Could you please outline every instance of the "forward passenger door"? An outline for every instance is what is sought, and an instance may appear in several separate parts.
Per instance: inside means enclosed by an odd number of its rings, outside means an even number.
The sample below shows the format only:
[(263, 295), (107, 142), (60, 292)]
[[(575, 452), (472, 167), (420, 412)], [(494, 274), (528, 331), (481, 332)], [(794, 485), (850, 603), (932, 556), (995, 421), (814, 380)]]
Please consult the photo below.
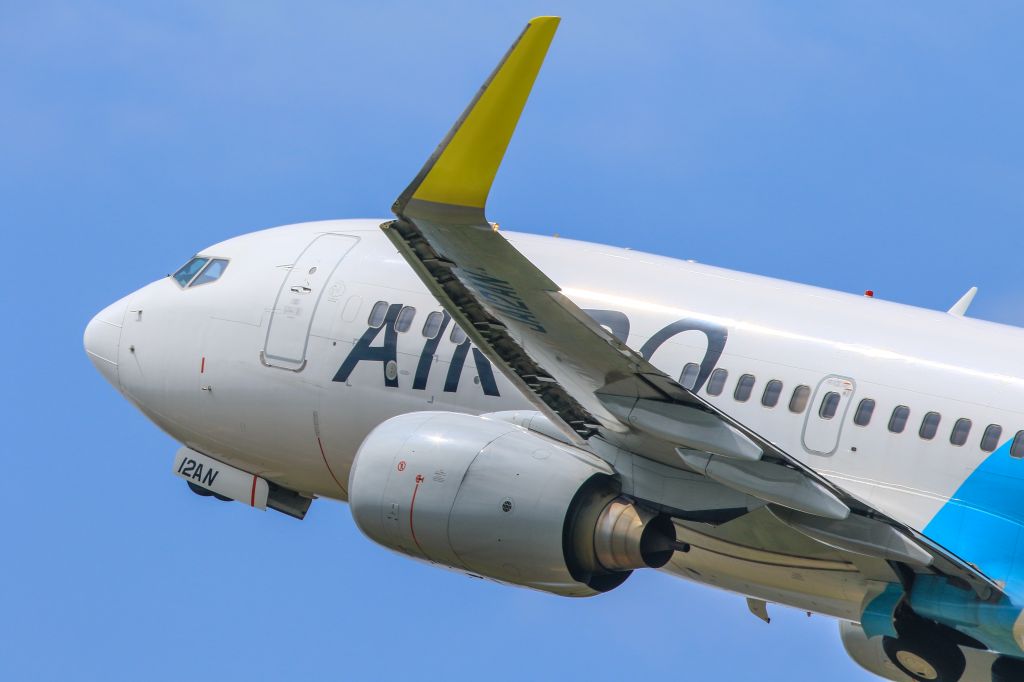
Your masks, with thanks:
[(359, 239), (342, 234), (323, 234), (318, 236), (304, 249), (286, 275), (279, 291), (270, 320), (262, 356), (265, 364), (295, 371), (302, 370), (306, 361), (306, 352), (312, 321), (325, 289), (338, 265)]

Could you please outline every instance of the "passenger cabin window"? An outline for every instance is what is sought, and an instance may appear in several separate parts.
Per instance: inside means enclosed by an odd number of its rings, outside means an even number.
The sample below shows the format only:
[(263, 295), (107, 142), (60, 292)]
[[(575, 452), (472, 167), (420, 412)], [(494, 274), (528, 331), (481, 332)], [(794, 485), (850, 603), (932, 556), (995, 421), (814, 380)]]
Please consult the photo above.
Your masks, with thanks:
[(191, 281), (190, 287), (195, 287), (201, 285), (210, 283), (218, 280), (226, 269), (228, 262), (226, 259), (212, 259), (195, 279)]
[(819, 410), (819, 416), (824, 419), (832, 419), (835, 415), (839, 405), (841, 397), (837, 392), (829, 391), (823, 398)]
[(910, 413), (909, 407), (901, 405), (894, 408), (888, 424), (888, 430), (893, 433), (902, 433), (905, 429)]
[(388, 303), (384, 301), (379, 301), (374, 304), (369, 314), (367, 322), (370, 327), (379, 328), (381, 327), (385, 320), (388, 307)]
[(1001, 425), (991, 424), (986, 427), (983, 434), (980, 445), (981, 450), (985, 452), (993, 452), (998, 446), (1002, 431)]
[(783, 385), (781, 381), (773, 379), (766, 384), (761, 400), (762, 405), (770, 408), (776, 406), (779, 400), (782, 391)]
[(734, 399), (740, 402), (745, 402), (749, 400), (755, 383), (755, 377), (750, 374), (743, 374), (739, 379), (734, 390)]
[(173, 277), (182, 288), (187, 287), (189, 284), (208, 262), (208, 258), (195, 257), (174, 273)]
[(806, 408), (810, 395), (810, 390), (809, 386), (803, 385), (799, 385), (794, 390), (789, 403), (789, 410), (794, 413), (798, 414), (803, 413)]
[(1020, 459), (1024, 458), (1024, 431), (1018, 431), (1015, 436), (1010, 447), (1010, 456), (1014, 458)]
[(685, 365), (680, 375), (679, 383), (686, 389), (693, 390), (696, 385), (697, 378), (699, 374), (699, 365), (691, 362)]
[(416, 308), (410, 306), (406, 306), (401, 309), (395, 321), (395, 328), (397, 332), (403, 333), (410, 330), (416, 312)]
[(467, 337), (466, 333), (457, 325), (455, 325), (450, 335), (450, 339), (453, 343), (457, 345), (461, 345), (465, 341)]
[(869, 424), (872, 417), (875, 406), (875, 401), (872, 399), (866, 398), (861, 400), (855, 412), (853, 422), (859, 426), (866, 426)]
[(707, 395), (716, 396), (721, 395), (728, 376), (728, 371), (722, 368), (717, 368), (711, 375), (706, 388)]
[(429, 313), (424, 323), (422, 330), (422, 335), (428, 339), (432, 339), (436, 338), (440, 330), (443, 319), (443, 314), (438, 311), (434, 311)]
[(950, 437), (951, 444), (958, 446), (964, 445), (968, 439), (972, 424), (971, 419), (959, 418), (954, 425)]
[(936, 412), (927, 412), (923, 419), (919, 431), (919, 435), (922, 439), (929, 440), (933, 439), (936, 434), (939, 424), (941, 420), (941, 416)]

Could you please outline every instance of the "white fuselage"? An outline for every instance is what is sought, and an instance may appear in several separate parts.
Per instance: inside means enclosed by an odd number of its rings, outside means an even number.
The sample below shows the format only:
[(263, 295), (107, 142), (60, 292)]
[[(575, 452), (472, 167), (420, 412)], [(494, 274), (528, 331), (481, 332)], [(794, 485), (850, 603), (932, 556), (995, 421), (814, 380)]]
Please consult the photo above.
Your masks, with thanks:
[[(173, 278), (160, 279), (114, 304), (96, 317), (121, 333), (94, 334), (89, 350), (108, 378), (162, 429), (191, 448), (303, 493), (344, 500), (352, 459), (365, 436), (382, 421), (405, 412), (439, 409), (477, 414), (533, 407), (501, 374), (475, 353), (462, 351), (462, 370), (449, 322), (431, 353), (423, 330), (428, 314), (442, 309), (379, 229), (381, 219), (309, 223), (258, 232), (213, 245), (201, 254), (231, 261), (220, 281), (183, 290)], [(990, 453), (979, 447), (987, 425), (1001, 425), (1000, 447), (1024, 427), (1024, 330), (872, 299), (607, 246), (522, 234), (505, 236), (584, 310), (618, 311), (629, 321), (627, 343), (637, 351), (676, 320), (696, 320), (728, 332), (717, 367), (729, 372), (720, 395), (710, 395), (706, 383), (699, 394), (866, 502), (915, 529), (924, 530)], [(811, 557), (791, 561), (834, 575), (828, 589), (798, 579), (792, 566), (773, 574), (770, 561), (753, 550), (734, 549), (712, 574), (688, 572), (701, 557), (680, 558), (668, 568), (689, 578), (855, 620), (865, 587), (849, 571)], [(334, 379), (370, 326), (368, 319), (378, 301), (416, 309), (409, 329), (396, 334), (395, 362), (363, 359), (341, 380)], [(659, 368), (673, 376), (705, 358), (709, 336), (691, 329), (668, 337), (649, 356)], [(324, 233), (347, 235), (350, 248), (340, 261), (299, 272), (303, 250)], [(894, 434), (888, 424), (896, 406), (910, 408), (904, 431)], [(809, 387), (807, 406), (797, 413), (788, 408), (795, 387)], [(972, 421), (964, 444), (951, 443), (952, 428), (959, 418)], [(855, 425), (853, 415), (864, 398), (875, 402), (867, 424)], [(941, 416), (931, 440), (918, 434), (929, 411)], [(775, 406), (761, 404), (765, 389), (772, 380), (783, 384)], [(752, 375), (754, 384), (745, 402), (734, 397), (741, 376)], [(834, 417), (821, 417), (827, 393), (837, 393)], [(750, 582), (744, 561), (758, 565), (759, 585)], [(1019, 479), (1000, 483), (1024, 491), (1024, 461)], [(386, 343), (383, 329), (371, 341), (375, 348)]]

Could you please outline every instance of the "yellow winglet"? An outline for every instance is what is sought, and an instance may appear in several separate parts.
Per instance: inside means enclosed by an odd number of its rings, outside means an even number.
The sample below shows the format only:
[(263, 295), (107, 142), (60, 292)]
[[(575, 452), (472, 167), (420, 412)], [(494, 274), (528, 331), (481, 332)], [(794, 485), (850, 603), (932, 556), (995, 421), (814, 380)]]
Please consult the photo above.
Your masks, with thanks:
[(393, 209), (396, 214), (402, 215), (411, 201), (468, 209), (482, 214), (492, 183), (560, 20), (556, 17), (539, 17), (531, 20), (459, 119), (410, 185), (395, 202)]

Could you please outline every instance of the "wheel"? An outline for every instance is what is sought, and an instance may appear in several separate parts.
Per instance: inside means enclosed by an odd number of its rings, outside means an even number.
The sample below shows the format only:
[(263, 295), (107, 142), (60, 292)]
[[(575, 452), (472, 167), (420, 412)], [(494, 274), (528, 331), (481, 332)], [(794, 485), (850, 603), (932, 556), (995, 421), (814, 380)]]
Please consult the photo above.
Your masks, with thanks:
[(966, 667), (966, 659), (958, 646), (940, 632), (922, 628), (896, 638), (884, 637), (883, 648), (890, 661), (902, 672), (918, 682), (955, 682), (959, 681)]
[(991, 678), (992, 682), (1018, 682), (1024, 679), (1024, 660), (1011, 658), (1003, 656), (996, 660), (991, 670)]
[(190, 481), (186, 481), (187, 484), (191, 491), (196, 494), (202, 496), (212, 496), (213, 492), (205, 488), (199, 486)]
[(232, 501), (231, 498), (222, 495), (207, 489), (201, 487), (195, 484), (190, 481), (186, 481), (189, 488), (198, 495), (203, 496), (211, 496), (221, 501)]

